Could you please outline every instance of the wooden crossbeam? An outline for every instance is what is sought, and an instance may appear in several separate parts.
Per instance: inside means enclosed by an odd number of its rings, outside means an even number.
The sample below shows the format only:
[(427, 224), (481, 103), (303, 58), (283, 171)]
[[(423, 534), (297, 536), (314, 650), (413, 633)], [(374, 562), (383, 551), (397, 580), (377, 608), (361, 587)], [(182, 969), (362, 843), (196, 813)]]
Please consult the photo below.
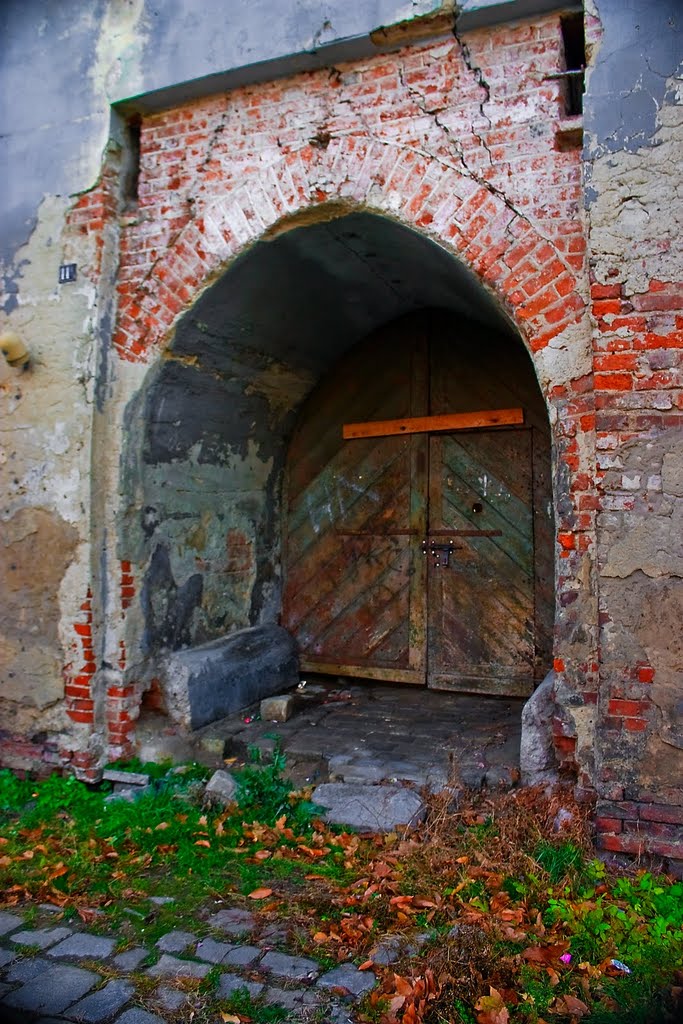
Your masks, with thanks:
[(442, 431), (453, 431), (509, 425), (518, 425), (524, 423), (524, 411), (521, 407), (439, 415), (359, 423), (343, 424), (343, 439), (351, 439)]

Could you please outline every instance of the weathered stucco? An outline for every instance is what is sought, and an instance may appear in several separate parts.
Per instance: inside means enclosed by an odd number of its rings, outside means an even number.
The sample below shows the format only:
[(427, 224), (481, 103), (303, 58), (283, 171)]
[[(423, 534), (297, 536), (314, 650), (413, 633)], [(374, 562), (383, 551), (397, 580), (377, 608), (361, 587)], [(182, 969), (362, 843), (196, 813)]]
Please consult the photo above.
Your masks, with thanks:
[(22, 268), (22, 288), (12, 318), (13, 329), (25, 340), (32, 360), (26, 372), (0, 366), (0, 387), (3, 399), (2, 436), (2, 588), (8, 610), (3, 619), (0, 666), (3, 698), (12, 702), (4, 727), (30, 731), (30, 723), (63, 722), (63, 705), (52, 715), (39, 717), (36, 710), (50, 708), (63, 698), (62, 670), (72, 641), (67, 624), (82, 601), (89, 579), (88, 563), (92, 368), (91, 330), (94, 290), (87, 280), (60, 286), (57, 282), (57, 267), (70, 253), (62, 230), (66, 201), (48, 198), (41, 204), (31, 238), (17, 255)]

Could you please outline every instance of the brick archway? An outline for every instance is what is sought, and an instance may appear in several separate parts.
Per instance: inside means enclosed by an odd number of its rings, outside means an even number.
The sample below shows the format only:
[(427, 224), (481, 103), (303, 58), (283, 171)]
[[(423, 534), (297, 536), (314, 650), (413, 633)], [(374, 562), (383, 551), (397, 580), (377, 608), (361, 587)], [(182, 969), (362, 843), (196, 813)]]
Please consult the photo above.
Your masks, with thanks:
[(173, 243), (151, 267), (137, 290), (121, 298), (114, 344), (122, 359), (147, 361), (164, 344), (176, 319), (236, 256), (254, 242), (301, 216), (324, 212), (324, 204), (340, 204), (344, 212), (358, 207), (387, 216), (427, 235), (466, 263), (489, 289), (493, 289), (522, 332), (532, 353), (544, 348), (570, 326), (579, 322), (586, 308), (575, 270), (576, 256), (565, 255), (491, 186), (458, 170), (455, 166), (411, 147), (347, 138), (330, 142), (325, 149), (306, 146), (205, 205), (178, 234)]
[[(563, 694), (577, 693), (587, 710), (597, 703), (597, 611), (594, 594), (595, 509), (594, 410), (586, 304), (581, 291), (584, 282), (583, 236), (574, 233), (572, 238), (549, 240), (493, 186), (465, 172), (442, 158), (392, 143), (346, 138), (331, 141), (325, 148), (307, 146), (252, 174), (244, 183), (203, 200), (153, 262), (128, 275), (120, 286), (118, 321), (112, 344), (121, 360), (139, 369), (156, 363), (158, 355), (172, 340), (181, 315), (251, 246), (294, 228), (360, 211), (385, 217), (428, 238), (472, 270), (517, 327), (531, 355), (551, 416), (555, 484), (556, 582), (555, 668)], [(576, 724), (563, 698), (566, 713), (556, 720), (556, 747), (560, 760), (589, 785), (592, 747), (577, 751)], [(110, 745), (116, 752), (133, 727), (137, 687), (113, 690), (109, 708)], [(127, 595), (121, 606), (121, 624), (108, 646), (126, 651), (129, 639), (127, 624), (130, 599)], [(126, 595), (139, 591), (142, 580), (124, 552)], [(128, 671), (125, 658), (119, 662), (122, 673)]]

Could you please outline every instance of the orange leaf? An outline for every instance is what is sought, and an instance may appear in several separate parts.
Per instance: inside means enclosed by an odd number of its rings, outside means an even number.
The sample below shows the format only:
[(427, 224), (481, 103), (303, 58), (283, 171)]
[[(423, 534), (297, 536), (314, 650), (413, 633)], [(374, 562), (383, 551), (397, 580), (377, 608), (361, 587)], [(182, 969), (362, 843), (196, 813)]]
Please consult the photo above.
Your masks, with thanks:
[(260, 900), (272, 895), (273, 891), (271, 888), (257, 888), (248, 894), (248, 898), (255, 900)]
[(165, 821), (161, 821), (156, 827), (155, 825), (155, 830), (164, 830), (170, 827), (169, 823)]
[(358, 968), (359, 971), (364, 971), (370, 969), (373, 965), (374, 961), (372, 959), (368, 959), (361, 964)]
[(198, 840), (193, 844), (195, 845), (210, 848), (211, 845), (209, 841), (202, 839), (203, 840)]
[(272, 855), (271, 851), (263, 849), (262, 850), (256, 851), (254, 855), (254, 860), (260, 861), (264, 860), (269, 859)]

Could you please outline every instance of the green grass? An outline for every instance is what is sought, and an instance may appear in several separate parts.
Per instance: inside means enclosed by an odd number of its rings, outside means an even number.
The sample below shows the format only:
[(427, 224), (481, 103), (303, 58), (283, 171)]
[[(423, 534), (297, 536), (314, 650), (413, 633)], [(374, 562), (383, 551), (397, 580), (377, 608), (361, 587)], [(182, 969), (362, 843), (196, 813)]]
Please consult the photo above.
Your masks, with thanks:
[[(123, 946), (142, 942), (149, 948), (167, 931), (185, 928), (200, 937), (210, 933), (209, 915), (222, 905), (239, 904), (294, 926), (291, 952), (314, 956), (325, 970), (344, 958), (360, 965), (383, 934), (428, 934), (432, 937), (395, 968), (410, 978), (432, 970), (442, 988), (423, 1016), (425, 1024), (477, 1021), (476, 1003), (493, 988), (503, 995), (510, 1024), (534, 1024), (563, 1017), (559, 1004), (564, 995), (586, 1000), (592, 1024), (660, 1024), (672, 1003), (671, 989), (683, 967), (683, 884), (644, 871), (613, 873), (591, 855), (587, 839), (556, 837), (535, 804), (528, 814), (514, 796), (487, 801), (485, 816), (479, 806), (439, 821), (439, 833), (428, 831), (406, 843), (397, 835), (361, 840), (317, 821), (318, 809), (291, 790), (278, 749), (269, 763), (253, 762), (237, 773), (237, 807), (203, 807), (197, 786), (208, 775), (203, 767), (131, 763), (116, 767), (147, 772), (154, 784), (132, 804), (122, 800), (104, 802), (112, 786), (90, 786), (56, 775), (40, 781), (23, 780), (0, 770), (0, 880), (9, 904), (21, 902), (26, 925), (40, 923), (39, 902), (59, 903), (63, 920), (84, 918), (90, 931), (117, 932)], [(250, 1000), (245, 990), (220, 1003), (220, 1009), (264, 1023), (286, 1019), (286, 1011)], [(393, 966), (379, 976), (387, 986), (363, 1001), (360, 1020), (380, 1021), (392, 999)], [(198, 1024), (212, 1019), (218, 971), (212, 971), (196, 992), (203, 1002)], [(610, 969), (611, 958), (627, 963), (630, 975)], [(273, 892), (253, 902), (247, 898), (260, 887)], [(156, 906), (150, 896), (171, 896), (174, 902)], [(571, 960), (560, 961), (558, 952), (567, 949)], [(548, 948), (548, 961), (532, 953)]]

